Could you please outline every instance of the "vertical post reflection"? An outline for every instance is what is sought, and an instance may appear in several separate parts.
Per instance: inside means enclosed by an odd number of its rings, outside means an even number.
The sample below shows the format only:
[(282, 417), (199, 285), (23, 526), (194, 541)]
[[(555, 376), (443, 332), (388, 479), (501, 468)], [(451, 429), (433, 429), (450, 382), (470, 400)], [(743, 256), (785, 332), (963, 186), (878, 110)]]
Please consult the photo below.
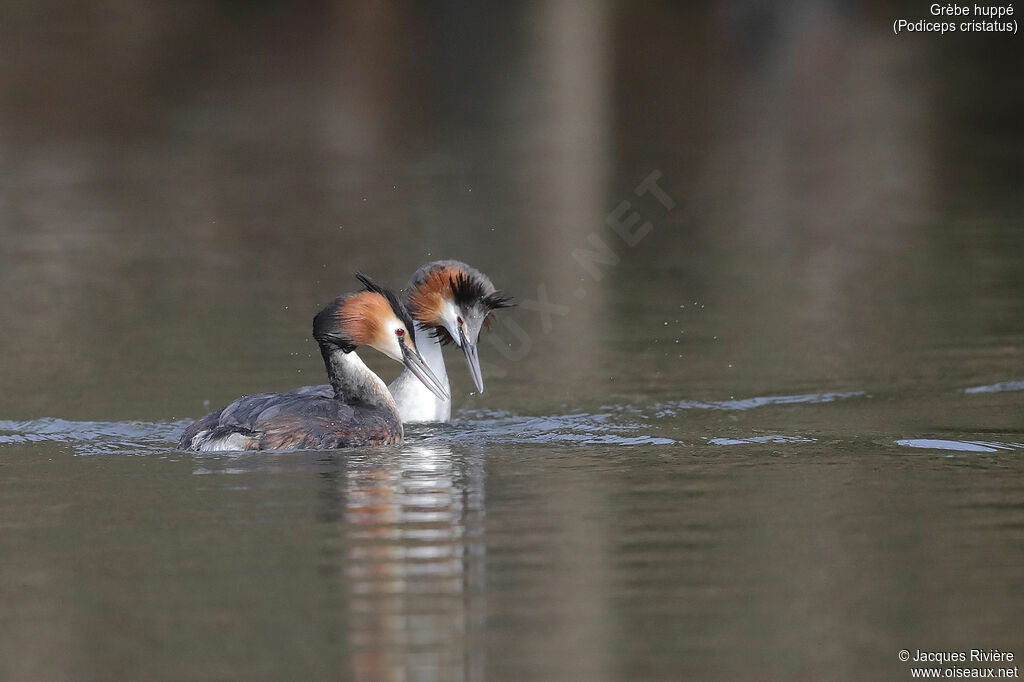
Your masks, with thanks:
[(340, 491), (343, 513), (336, 518), (342, 534), (342, 551), (333, 554), (341, 564), (333, 568), (346, 585), (348, 646), (354, 680), (458, 680), (483, 678), (483, 651), (467, 646), (468, 634), (481, 628), (484, 572), (482, 530), (484, 493), (482, 457), (454, 458), (449, 447), (410, 446), (395, 454), (348, 461), (346, 474), (340, 481), (332, 480), (334, 499)]

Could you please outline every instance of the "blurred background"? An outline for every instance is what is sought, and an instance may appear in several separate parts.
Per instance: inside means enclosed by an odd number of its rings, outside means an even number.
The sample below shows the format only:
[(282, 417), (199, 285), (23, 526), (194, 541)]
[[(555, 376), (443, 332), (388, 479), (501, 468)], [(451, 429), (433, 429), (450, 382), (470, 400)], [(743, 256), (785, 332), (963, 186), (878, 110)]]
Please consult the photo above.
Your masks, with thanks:
[[(15, 679), (680, 679), (906, 679), (897, 649), (1017, 646), (1024, 563), (1024, 421), (1024, 43), (1014, 34), (892, 34), (894, 18), (928, 19), (928, 2), (610, 1), (535, 0), (521, 3), (300, 1), (9, 0), (0, 7), (0, 522), (0, 677)], [(480, 345), (487, 392), (472, 396), (464, 361), (450, 353), (456, 424), (411, 432), (406, 448), (350, 454), (204, 458), (173, 450), (183, 424), (244, 394), (323, 382), (323, 366), (310, 334), (312, 316), (331, 298), (356, 288), (356, 269), (398, 289), (421, 264), (442, 257), (468, 261), (521, 304), (499, 314)], [(390, 381), (399, 366), (368, 351), (366, 361)]]
[[(914, 3), (538, 2), (481, 7), (463, 3), (235, 2), (88, 2), (70, 6), (44, 1), (5, 3), (0, 27), (4, 57), (0, 66), (0, 301), (2, 366), (0, 412), (10, 417), (165, 418), (198, 415), (202, 398), (223, 401), (242, 392), (318, 382), (323, 369), (308, 332), (312, 316), (329, 298), (357, 287), (350, 273), (359, 268), (397, 288), (425, 261), (451, 257), (468, 261), (521, 301), (551, 301), (558, 313), (522, 306), (483, 348), (492, 389), (472, 405), (544, 412), (568, 403), (664, 397), (715, 398), (823, 386), (861, 389), (930, 380), (983, 383), (1022, 361), (1022, 108), (1021, 41), (999, 34), (969, 36), (891, 35), (891, 18), (920, 12)], [(634, 212), (653, 226), (633, 248), (611, 230), (607, 220)], [(924, 354), (948, 352), (952, 343), (972, 352), (932, 370), (915, 367)], [(669, 212), (652, 192), (637, 197), (634, 189), (652, 173), (676, 206)]]

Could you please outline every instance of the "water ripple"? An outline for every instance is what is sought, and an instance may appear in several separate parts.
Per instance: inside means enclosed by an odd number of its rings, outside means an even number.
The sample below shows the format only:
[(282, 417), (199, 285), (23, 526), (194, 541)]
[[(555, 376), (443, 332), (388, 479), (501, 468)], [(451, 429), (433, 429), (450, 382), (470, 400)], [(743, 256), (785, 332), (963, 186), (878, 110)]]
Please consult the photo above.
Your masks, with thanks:
[[(652, 419), (674, 417), (682, 410), (748, 410), (769, 405), (808, 405), (828, 403), (868, 395), (863, 391), (763, 396), (715, 401), (678, 400), (643, 406), (619, 405), (601, 407), (602, 412), (539, 416), (524, 416), (502, 411), (476, 410), (461, 412), (451, 424), (406, 426), (406, 440), (411, 445), (473, 445), (556, 444), (633, 446), (642, 445), (676, 445), (677, 440), (652, 432)], [(0, 421), (0, 445), (52, 442), (70, 444), (78, 455), (164, 453), (175, 448), (177, 439), (189, 420), (170, 422), (121, 422), (69, 421), (53, 417), (27, 421)], [(803, 436), (769, 435), (749, 438), (711, 438), (707, 442), (717, 445), (814, 442)]]
[(539, 417), (524, 417), (500, 411), (477, 410), (465, 412), (459, 419), (454, 420), (448, 433), (431, 432), (437, 437), (446, 438), (448, 442), (469, 444), (554, 443), (633, 445), (669, 445), (677, 443), (674, 439), (639, 433), (646, 425), (618, 421), (612, 413), (556, 415)]
[(963, 392), (968, 394), (1006, 392), (1019, 391), (1024, 391), (1024, 381), (1005, 381), (994, 384), (970, 387), (963, 389)]
[(23, 421), (0, 420), (0, 445), (44, 442), (67, 443), (74, 446), (77, 454), (87, 455), (124, 453), (147, 454), (164, 451), (171, 445), (175, 444), (180, 433), (188, 422), (153, 422), (131, 421), (120, 422), (74, 421), (55, 418), (42, 418)]
[[(640, 432), (642, 425), (615, 421), (612, 414), (578, 414), (532, 417), (483, 410), (464, 413), (450, 425), (407, 425), (406, 442), (432, 445), (459, 444), (571, 443), (581, 445), (601, 444), (622, 445), (670, 445), (677, 441)], [(72, 446), (78, 455), (126, 454), (145, 454), (164, 453), (176, 447), (178, 437), (189, 421), (165, 422), (120, 422), (74, 421), (52, 418), (22, 421), (0, 420), (0, 446), (34, 443), (64, 443)]]
[(1024, 450), (1024, 443), (1010, 443), (987, 441), (968, 441), (937, 439), (902, 439), (895, 441), (897, 445), (914, 448), (931, 449), (966, 452), (976, 452), (991, 453), (1003, 451), (1011, 451)]
[(811, 404), (827, 403), (850, 398), (867, 396), (866, 391), (851, 391), (847, 392), (836, 392), (774, 396), (761, 396), (742, 399), (734, 399), (718, 401), (690, 401), (684, 400), (662, 404), (660, 409), (705, 409), (734, 411), (747, 410), (772, 405)]
[(817, 441), (817, 439), (803, 436), (790, 436), (777, 434), (745, 438), (726, 438), (722, 437), (710, 438), (706, 441), (710, 444), (723, 445), (757, 444), (766, 443), (812, 443)]
[(651, 413), (655, 418), (675, 417), (679, 411), (695, 410), (743, 411), (767, 406), (782, 405), (804, 405), (829, 403), (857, 397), (871, 397), (866, 391), (859, 390), (855, 391), (813, 393), (807, 394), (760, 396), (747, 398), (710, 401), (681, 400), (656, 403), (650, 406), (640, 407), (629, 405), (622, 406), (608, 405), (601, 408), (618, 412), (627, 412), (639, 414)]

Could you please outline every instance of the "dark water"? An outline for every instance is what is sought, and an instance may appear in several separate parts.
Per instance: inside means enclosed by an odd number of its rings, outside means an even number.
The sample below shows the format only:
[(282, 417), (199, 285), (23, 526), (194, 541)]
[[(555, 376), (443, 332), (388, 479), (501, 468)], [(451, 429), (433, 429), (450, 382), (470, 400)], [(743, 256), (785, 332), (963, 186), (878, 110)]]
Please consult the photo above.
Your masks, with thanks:
[[(889, 4), (796, 6), (536, 3), (504, 9), (299, 3), (214, 3), (176, 8), (108, 0), (70, 12), (52, 3), (14, 3), (1, 23), (0, 189), (0, 571), (0, 680), (910, 679), (898, 651), (1000, 649), (1024, 657), (1024, 142), (1020, 39), (1012, 36), (892, 36)], [(502, 315), (480, 347), (487, 392), (472, 396), (464, 362), (448, 357), (457, 402), (452, 425), (409, 427), (405, 446), (352, 452), (198, 455), (173, 448), (187, 421), (244, 393), (320, 383), (322, 368), (308, 332), (312, 316), (329, 298), (353, 288), (356, 268), (398, 287), (423, 261), (459, 257), (482, 269), (522, 304)], [(398, 365), (364, 352), (368, 363), (390, 379)]]

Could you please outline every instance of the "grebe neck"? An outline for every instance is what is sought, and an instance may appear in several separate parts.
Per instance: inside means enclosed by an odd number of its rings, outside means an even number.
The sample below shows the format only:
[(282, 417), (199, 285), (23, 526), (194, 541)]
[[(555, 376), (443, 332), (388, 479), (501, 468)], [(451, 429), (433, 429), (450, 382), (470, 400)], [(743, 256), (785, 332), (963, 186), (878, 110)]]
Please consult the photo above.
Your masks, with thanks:
[(418, 346), (424, 360), (437, 377), (441, 380), (442, 384), (447, 385), (447, 377), (445, 364), (441, 344), (437, 337), (428, 329), (422, 326), (417, 321), (416, 326), (417, 330)]
[(347, 404), (363, 403), (384, 409), (397, 415), (397, 408), (384, 382), (365, 365), (354, 350), (346, 351), (340, 348), (321, 348), (327, 373), (335, 398)]
[[(396, 403), (403, 422), (407, 423), (420, 422), (446, 422), (450, 420), (451, 408), (451, 400), (441, 401), (419, 381), (411, 371), (406, 369), (390, 384), (389, 389)], [(417, 345), (424, 360), (444, 387), (448, 390), (449, 384), (441, 344), (431, 331), (416, 323)]]

